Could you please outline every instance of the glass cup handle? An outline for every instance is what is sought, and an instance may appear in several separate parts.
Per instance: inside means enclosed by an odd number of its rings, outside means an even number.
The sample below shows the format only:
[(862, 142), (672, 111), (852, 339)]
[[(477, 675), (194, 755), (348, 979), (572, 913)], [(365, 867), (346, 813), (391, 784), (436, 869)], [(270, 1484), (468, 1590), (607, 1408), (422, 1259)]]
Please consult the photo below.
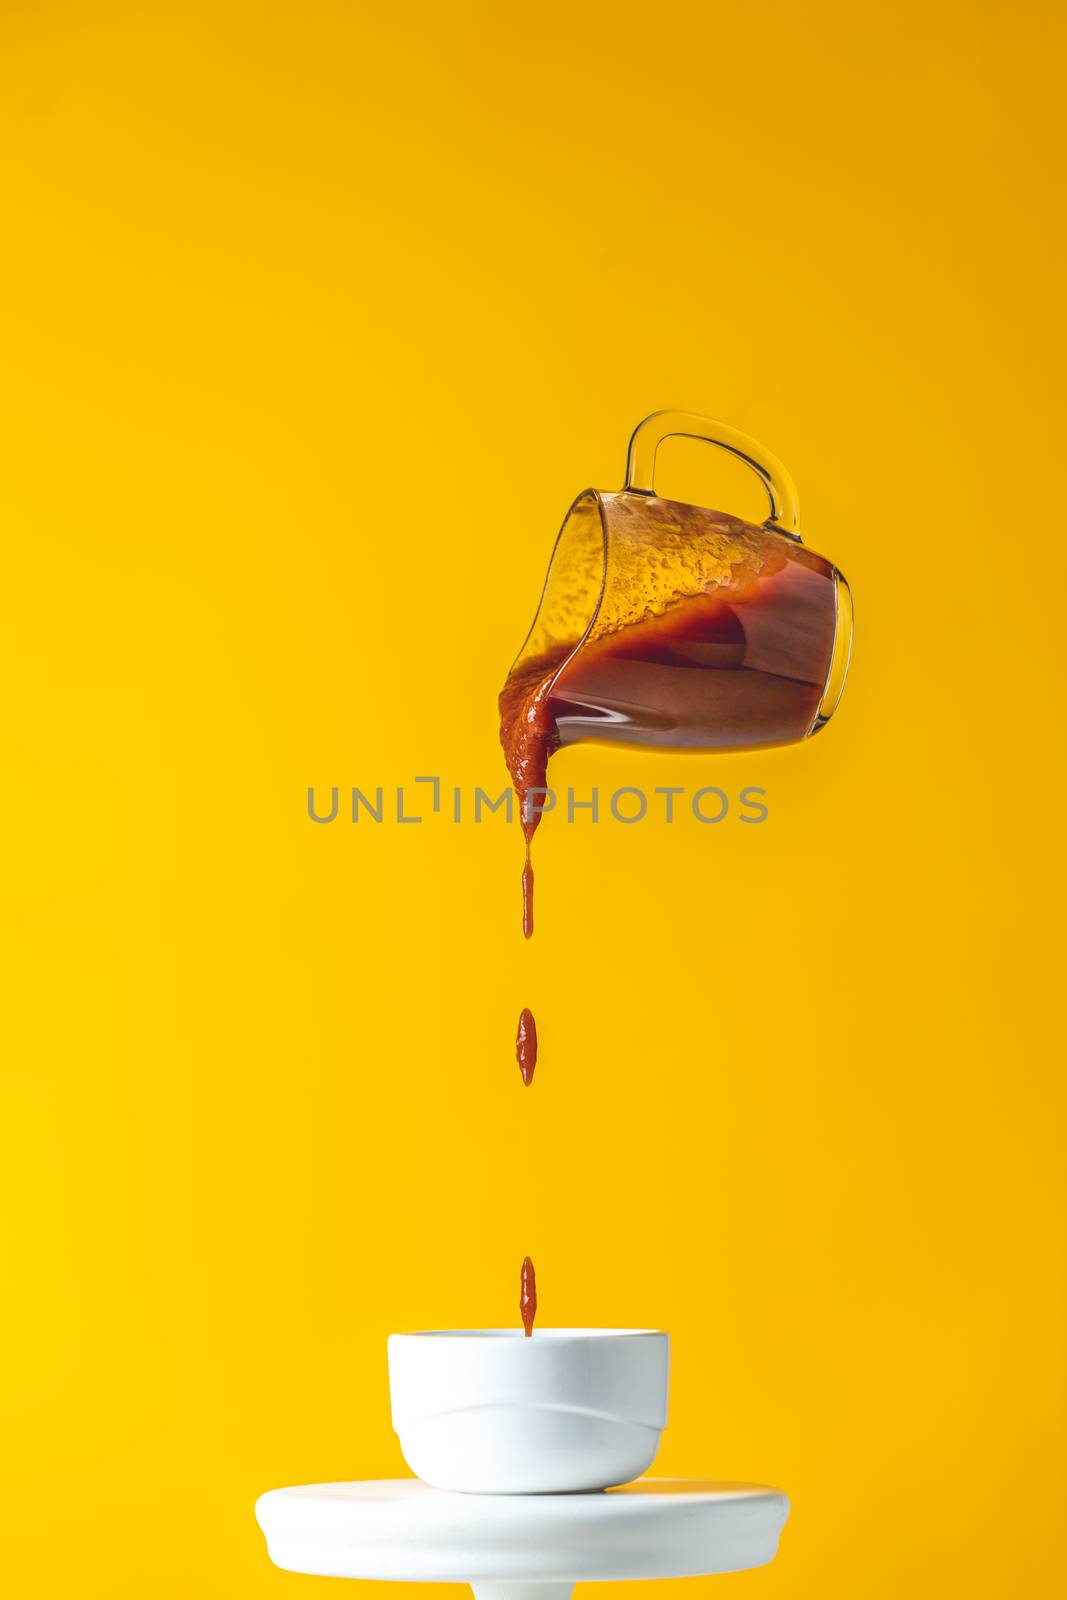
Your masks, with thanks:
[(776, 457), (750, 437), (721, 422), (688, 412), (664, 410), (651, 414), (638, 425), (629, 442), (625, 491), (654, 496), (654, 472), (658, 448), (664, 439), (674, 436), (694, 438), (715, 445), (746, 463), (761, 479), (770, 504), (770, 514), (764, 525), (799, 541), (799, 507), (796, 487), (786, 468)]

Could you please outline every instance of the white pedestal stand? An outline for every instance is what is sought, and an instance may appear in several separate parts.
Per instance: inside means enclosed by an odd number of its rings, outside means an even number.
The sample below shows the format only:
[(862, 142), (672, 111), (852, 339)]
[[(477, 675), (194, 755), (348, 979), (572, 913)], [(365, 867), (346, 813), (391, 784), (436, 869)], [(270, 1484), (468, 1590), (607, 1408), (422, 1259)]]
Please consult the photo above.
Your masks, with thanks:
[(470, 1583), (478, 1600), (567, 1600), (575, 1582), (679, 1577), (725, 1573), (764, 1565), (774, 1558), (789, 1506), (786, 1495), (771, 1488), (744, 1484), (646, 1478), (625, 1487), (598, 1493), (524, 1496), (463, 1495), (436, 1490), (415, 1479), (312, 1485), (274, 1490), (261, 1496), (255, 1511), (273, 1562), (283, 1569), (306, 1574), (379, 1580)]

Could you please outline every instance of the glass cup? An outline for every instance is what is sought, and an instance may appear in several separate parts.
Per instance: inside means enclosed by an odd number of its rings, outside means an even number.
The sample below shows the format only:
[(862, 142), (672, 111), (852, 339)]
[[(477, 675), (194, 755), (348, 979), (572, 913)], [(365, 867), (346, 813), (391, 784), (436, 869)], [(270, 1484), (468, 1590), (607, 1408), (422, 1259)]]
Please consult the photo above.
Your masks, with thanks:
[[(537, 616), (511, 671), (501, 702), (505, 723), (513, 706), (520, 741), (508, 757), (519, 789), (543, 782), (544, 759), (561, 745), (590, 739), (707, 750), (757, 748), (804, 740), (826, 725), (840, 701), (851, 653), (853, 614), (848, 582), (831, 562), (801, 545), (796, 490), (786, 468), (759, 444), (725, 425), (690, 413), (663, 411), (644, 419), (631, 437), (625, 486), (621, 492), (584, 491), (573, 503), (558, 535)], [(663, 440), (675, 434), (707, 441), (740, 459), (761, 478), (771, 512), (760, 526), (719, 511), (659, 498), (653, 487), (657, 450)], [(537, 735), (534, 748), (521, 746), (528, 728)]]

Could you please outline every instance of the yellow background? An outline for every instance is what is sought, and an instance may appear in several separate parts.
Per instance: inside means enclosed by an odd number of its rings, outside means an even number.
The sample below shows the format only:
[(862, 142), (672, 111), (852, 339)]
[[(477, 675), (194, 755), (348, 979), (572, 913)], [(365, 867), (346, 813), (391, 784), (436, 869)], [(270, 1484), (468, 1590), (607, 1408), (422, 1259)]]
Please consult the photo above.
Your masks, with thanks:
[[(1052, 3), (437, 5), (11, 3), (3, 15), (2, 469), (7, 711), (3, 1118), (3, 1567), (13, 1595), (299, 1597), (315, 1583), (272, 1570), (251, 1514), (256, 1494), (279, 1483), (400, 1473), (384, 1378), (390, 1329), (513, 1322), (521, 1254), (536, 1257), (545, 1323), (664, 1325), (675, 1335), (672, 1416), (657, 1470), (780, 1482), (795, 1506), (776, 1564), (707, 1584), (717, 1595), (1052, 1597), (1062, 1585), (1062, 1015), (1059, 1002), (1063, 653), (1062, 33)], [(720, 759), (581, 748), (557, 761), (560, 783), (764, 785), (767, 825), (545, 825), (538, 840), (539, 932), (529, 947), (519, 933), (517, 828), (309, 823), (306, 785), (503, 784), (494, 694), (526, 631), (562, 511), (583, 486), (619, 487), (630, 427), (661, 405), (715, 414), (763, 439), (799, 480), (806, 541), (841, 563), (858, 599), (854, 671), (835, 724), (808, 747)], [(664, 492), (762, 516), (756, 482), (701, 447), (676, 443), (661, 457)], [(542, 1065), (527, 1094), (511, 1055), (520, 1004), (541, 1021)]]

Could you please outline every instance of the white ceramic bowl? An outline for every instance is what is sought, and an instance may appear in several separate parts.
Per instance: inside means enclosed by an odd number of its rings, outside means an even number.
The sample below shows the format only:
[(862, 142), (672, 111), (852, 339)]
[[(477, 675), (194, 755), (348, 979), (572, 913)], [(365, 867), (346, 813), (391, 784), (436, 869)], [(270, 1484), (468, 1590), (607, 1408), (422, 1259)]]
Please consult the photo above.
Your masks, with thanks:
[(406, 1463), (418, 1477), (436, 1488), (472, 1493), (515, 1494), (592, 1491), (627, 1483), (643, 1474), (653, 1462), (667, 1418), (669, 1339), (664, 1332), (619, 1329), (543, 1329), (528, 1338), (513, 1330), (460, 1330), (392, 1335), (388, 1342), (392, 1419)]

